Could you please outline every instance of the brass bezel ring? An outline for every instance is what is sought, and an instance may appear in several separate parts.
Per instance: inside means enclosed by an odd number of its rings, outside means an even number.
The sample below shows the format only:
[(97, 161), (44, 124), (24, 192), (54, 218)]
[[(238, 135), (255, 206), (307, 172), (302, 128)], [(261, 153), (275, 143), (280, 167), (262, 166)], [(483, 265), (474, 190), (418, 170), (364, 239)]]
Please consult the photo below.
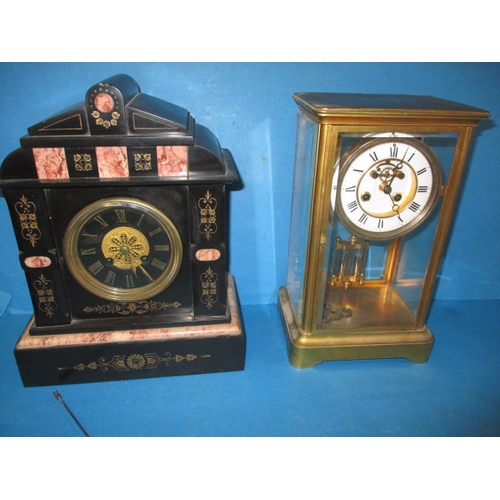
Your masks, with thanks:
[[(340, 220), (348, 230), (360, 237), (370, 240), (376, 240), (381, 241), (390, 240), (407, 234), (415, 229), (422, 223), (423, 223), (432, 212), (438, 201), (443, 179), (440, 163), (437, 157), (431, 148), (426, 144), (418, 139), (412, 138), (389, 137), (387, 138), (378, 138), (367, 141), (363, 140), (345, 153), (341, 163), (338, 181), (338, 186), (336, 200), (336, 211)], [(339, 194), (345, 174), (348, 170), (351, 164), (362, 154), (367, 150), (381, 144), (389, 143), (396, 141), (399, 143), (407, 144), (416, 149), (424, 156), (432, 172), (433, 180), (432, 188), (426, 205), (419, 215), (401, 228), (385, 232), (377, 232), (365, 230), (351, 222), (344, 210), (341, 203)]]
[[(85, 207), (76, 214), (67, 226), (63, 241), (63, 252), (69, 272), (79, 284), (88, 291), (99, 297), (118, 302), (125, 302), (146, 300), (157, 295), (170, 286), (177, 276), (181, 266), (183, 249), (181, 237), (173, 222), (158, 208), (148, 203), (135, 199), (119, 197), (96, 201)], [(89, 219), (96, 216), (104, 210), (124, 207), (134, 208), (146, 213), (154, 218), (169, 237), (171, 247), (170, 260), (161, 275), (151, 283), (143, 286), (126, 289), (108, 285), (95, 278), (87, 269), (79, 258), (78, 239), (81, 231)]]

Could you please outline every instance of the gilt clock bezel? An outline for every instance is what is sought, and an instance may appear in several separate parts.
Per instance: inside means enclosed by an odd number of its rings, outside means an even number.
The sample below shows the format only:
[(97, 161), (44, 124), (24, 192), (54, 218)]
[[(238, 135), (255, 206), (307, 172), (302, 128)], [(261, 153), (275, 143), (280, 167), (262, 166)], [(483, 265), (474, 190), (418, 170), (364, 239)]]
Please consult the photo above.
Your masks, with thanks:
[[(177, 229), (168, 216), (152, 204), (134, 198), (114, 197), (96, 201), (86, 206), (75, 215), (67, 226), (63, 241), (63, 252), (67, 266), (72, 276), (84, 289), (101, 298), (119, 302), (146, 300), (157, 295), (170, 286), (175, 279), (181, 267), (183, 249), (181, 237)], [(145, 285), (128, 288), (121, 288), (109, 285), (95, 278), (80, 259), (79, 242), (79, 236), (88, 222), (102, 212), (109, 210), (119, 210), (124, 208), (131, 208), (148, 215), (156, 220), (170, 241), (169, 259), (167, 264), (160, 275), (156, 277), (152, 282)], [(100, 243), (107, 233), (103, 232), (99, 235)]]
[[(413, 231), (427, 219), (435, 207), (438, 201), (443, 181), (442, 170), (438, 159), (432, 149), (419, 138), (412, 138), (391, 135), (390, 137), (382, 137), (362, 140), (345, 153), (337, 170), (339, 178), (333, 181), (334, 208), (345, 227), (354, 234), (359, 237), (375, 241), (386, 241), (403, 236)], [(395, 144), (399, 145), (406, 145), (413, 148), (419, 152), (429, 168), (429, 173), (432, 183), (426, 198), (421, 196), (422, 192), (415, 195), (422, 197), (423, 203), (418, 209), (417, 214), (407, 221), (402, 221), (399, 227), (385, 231), (379, 226), (376, 231), (365, 229), (353, 221), (353, 217), (348, 214), (342, 202), (342, 196), (345, 192), (343, 186), (346, 175), (353, 168), (363, 155), (368, 154), (372, 151), (384, 146), (391, 147)], [(356, 195), (357, 207), (363, 215), (359, 219), (368, 214), (363, 210), (359, 197), (358, 187), (361, 180), (380, 160), (373, 160), (373, 164), (360, 173), (358, 182), (356, 186)], [(409, 201), (401, 212), (395, 212), (392, 217), (397, 218), (410, 209), (411, 204)], [(417, 175), (410, 163), (405, 161), (409, 168)], [(403, 159), (393, 156), (394, 160), (404, 161)], [(418, 192), (418, 183), (414, 192)]]

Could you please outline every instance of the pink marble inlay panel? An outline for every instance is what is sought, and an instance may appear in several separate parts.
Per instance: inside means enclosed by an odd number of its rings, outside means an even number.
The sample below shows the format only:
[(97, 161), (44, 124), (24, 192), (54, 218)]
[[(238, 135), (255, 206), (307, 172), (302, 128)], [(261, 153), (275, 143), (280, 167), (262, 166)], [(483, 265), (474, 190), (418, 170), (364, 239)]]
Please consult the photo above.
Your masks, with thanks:
[(113, 98), (108, 94), (104, 93), (100, 93), (94, 98), (94, 103), (97, 109), (102, 112), (107, 113), (111, 112), (113, 109), (115, 105)]
[(96, 147), (96, 153), (99, 175), (100, 177), (105, 178), (128, 177), (129, 175), (127, 156), (127, 147), (122, 147), (112, 146), (110, 147)]
[(187, 146), (157, 146), (158, 176), (172, 176), (185, 175), (187, 172)]
[(39, 179), (68, 179), (69, 175), (67, 165), (64, 148), (33, 148), (33, 153), (38, 176)]
[(215, 261), (219, 259), (221, 254), (219, 250), (215, 249), (201, 249), (196, 252), (195, 256), (198, 261)]
[(24, 262), (25, 266), (31, 268), (42, 268), (49, 267), (51, 264), (51, 259), (45, 256), (30, 256), (25, 259)]

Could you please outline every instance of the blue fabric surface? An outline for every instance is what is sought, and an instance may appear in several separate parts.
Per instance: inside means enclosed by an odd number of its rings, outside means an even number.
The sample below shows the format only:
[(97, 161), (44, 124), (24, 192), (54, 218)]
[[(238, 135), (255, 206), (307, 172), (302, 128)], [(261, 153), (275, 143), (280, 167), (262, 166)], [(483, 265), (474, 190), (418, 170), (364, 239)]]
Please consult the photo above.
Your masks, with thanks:
[(0, 290), (0, 316), (2, 316), (5, 312), (11, 300), (12, 296), (11, 294), (2, 290)]

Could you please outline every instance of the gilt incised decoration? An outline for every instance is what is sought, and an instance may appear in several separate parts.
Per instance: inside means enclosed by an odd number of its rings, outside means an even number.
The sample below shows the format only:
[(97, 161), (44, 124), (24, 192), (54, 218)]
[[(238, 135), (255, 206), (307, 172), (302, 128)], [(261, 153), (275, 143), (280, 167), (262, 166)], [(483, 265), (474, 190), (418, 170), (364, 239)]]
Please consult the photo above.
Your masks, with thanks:
[[(169, 351), (162, 356), (156, 353), (135, 354), (127, 355), (115, 355), (108, 361), (104, 356), (97, 360), (89, 363), (80, 363), (72, 367), (74, 370), (83, 371), (87, 369), (92, 370), (99, 370), (106, 372), (111, 369), (122, 372), (125, 371), (137, 371), (145, 369), (157, 369), (163, 365), (168, 366), (173, 362), (179, 363), (185, 361), (192, 362), (199, 358), (209, 358), (210, 354), (198, 356), (193, 354), (179, 355), (172, 355)], [(68, 368), (59, 368), (59, 370), (65, 370)]]
[(217, 287), (218, 275), (209, 267), (206, 272), (202, 273), (200, 277), (202, 285), (202, 293), (201, 302), (210, 310), (218, 300), (217, 291)]
[(203, 197), (198, 200), (198, 203), (200, 219), (199, 225), (200, 231), (208, 242), (218, 229), (217, 222), (217, 216), (216, 212), (217, 206), (217, 201), (208, 190)]
[(54, 316), (55, 312), (58, 308), (58, 305), (55, 300), (53, 288), (53, 282), (45, 277), (42, 273), (38, 279), (33, 282), (33, 286), (37, 293), (37, 297), (39, 309), (49, 317)]
[(92, 165), (92, 159), (91, 155), (86, 153), (86, 154), (73, 154), (74, 167), (76, 171), (81, 172), (87, 172), (92, 171), (93, 166)]
[(86, 307), (82, 310), (86, 313), (110, 314), (131, 315), (136, 314), (140, 315), (148, 313), (180, 307), (182, 303), (176, 302), (162, 302), (151, 300), (146, 301), (125, 303), (112, 303), (100, 305), (93, 307)]
[(21, 227), (21, 233), (23, 238), (30, 243), (32, 247), (35, 247), (37, 242), (41, 237), (41, 232), (38, 226), (38, 223), (35, 204), (31, 201), (29, 201), (27, 197), (23, 195), (15, 205), (15, 209), (18, 214)]
[(134, 156), (134, 167), (135, 171), (148, 171), (152, 170), (152, 155), (149, 153), (135, 153)]

